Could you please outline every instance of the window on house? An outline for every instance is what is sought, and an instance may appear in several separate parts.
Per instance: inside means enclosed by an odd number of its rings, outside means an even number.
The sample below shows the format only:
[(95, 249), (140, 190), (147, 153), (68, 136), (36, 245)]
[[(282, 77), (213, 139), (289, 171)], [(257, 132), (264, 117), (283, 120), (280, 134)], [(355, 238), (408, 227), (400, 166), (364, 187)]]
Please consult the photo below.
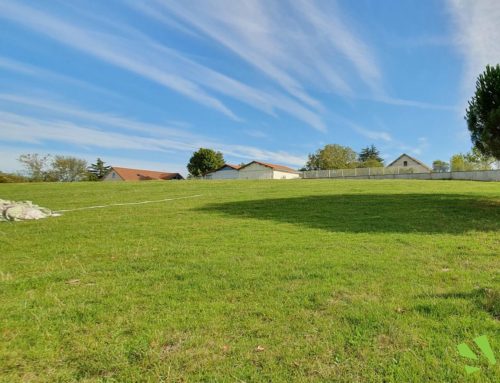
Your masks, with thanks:
[(112, 178), (116, 178), (116, 174), (114, 171), (112, 174)]
[(408, 166), (408, 162), (406, 161), (404, 161), (403, 164), (404, 167), (407, 167)]

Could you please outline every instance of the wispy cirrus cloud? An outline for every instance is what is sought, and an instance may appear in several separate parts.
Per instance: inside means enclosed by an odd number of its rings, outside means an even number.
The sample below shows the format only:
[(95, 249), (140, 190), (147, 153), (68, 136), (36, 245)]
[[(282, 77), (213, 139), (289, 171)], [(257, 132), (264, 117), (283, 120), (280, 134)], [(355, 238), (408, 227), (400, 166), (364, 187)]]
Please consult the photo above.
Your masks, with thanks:
[(466, 60), (466, 65), (463, 80), (464, 92), (469, 93), (473, 90), (476, 78), (485, 68), (486, 64), (495, 65), (500, 63), (500, 29), (499, 25), (500, 15), (500, 8), (497, 0), (484, 0), (478, 1), (456, 0), (448, 0), (447, 3), (454, 23), (455, 31), (455, 43)]
[[(56, 142), (69, 144), (84, 148), (118, 149), (151, 152), (171, 152), (189, 153), (201, 147), (210, 147), (221, 151), (227, 156), (248, 160), (259, 158), (265, 160), (284, 163), (294, 166), (302, 166), (306, 158), (283, 151), (266, 150), (247, 145), (223, 143), (197, 134), (187, 133), (183, 129), (166, 128), (162, 125), (149, 124), (122, 117), (90, 111), (73, 106), (50, 101), (42, 101), (19, 96), (0, 94), (0, 137), (7, 142), (36, 145), (43, 145), (49, 142)], [(29, 117), (24, 112), (12, 112), (8, 105), (2, 105), (1, 101), (33, 108)], [(35, 109), (43, 110), (51, 113), (38, 115)]]
[(68, 76), (22, 62), (5, 57), (0, 56), (0, 69), (2, 69), (41, 79), (59, 82), (101, 93), (117, 97), (118, 95), (109, 90), (72, 77)]
[[(232, 51), (247, 62), (267, 75), (293, 96), (310, 106), (319, 107), (320, 103), (307, 93), (300, 82), (284, 68), (289, 68), (300, 64), (297, 60), (291, 61), (286, 49), (296, 45), (281, 41), (276, 37), (281, 36), (287, 39), (293, 38), (288, 27), (283, 30), (284, 25), (277, 24), (276, 13), (280, 11), (278, 7), (274, 7), (271, 2), (265, 3), (258, 1), (238, 2), (209, 0), (201, 2), (185, 1), (186, 2), (164, 1), (159, 0), (154, 2), (159, 9), (164, 8), (181, 20), (197, 29)], [(286, 61), (286, 66), (280, 65)]]
[[(115, 20), (108, 25), (90, 25), (83, 26), (76, 23), (71, 24), (46, 13), (24, 6), (7, 2), (0, 5), (3, 12), (0, 17), (5, 17), (34, 29), (72, 48), (85, 52), (111, 64), (133, 72), (178, 92), (200, 103), (213, 108), (236, 120), (240, 120), (213, 92), (238, 100), (266, 113), (276, 116), (276, 110), (290, 115), (319, 131), (326, 131), (326, 127), (320, 115), (298, 101), (280, 92), (266, 91), (258, 89), (193, 61), (177, 51), (155, 41), (125, 24), (122, 29)], [(111, 34), (110, 30), (121, 30), (124, 36)]]
[[(310, 106), (321, 108), (321, 104), (307, 93), (306, 87), (311, 85), (322, 88), (327, 87), (341, 94), (352, 94), (352, 89), (346, 78), (345, 66), (354, 65), (361, 78), (372, 85), (379, 80), (380, 75), (377, 64), (369, 48), (342, 19), (341, 11), (333, 2), (329, 2), (330, 7), (320, 7), (317, 2), (305, 1), (263, 1), (237, 2), (222, 0), (211, 0), (202, 2), (192, 1), (179, 2), (167, 0), (154, 0), (158, 9), (167, 9), (185, 23), (192, 26), (233, 52), (273, 80), (290, 94)], [(292, 17), (283, 16), (292, 11)]]
[(372, 130), (367, 129), (355, 124), (351, 124), (352, 129), (354, 130), (362, 136), (374, 141), (392, 142), (394, 140), (390, 133), (382, 131)]
[(229, 50), (260, 71), (289, 94), (308, 106), (322, 112), (326, 107), (311, 94), (317, 92), (336, 93), (343, 97), (369, 100), (396, 106), (449, 110), (454, 107), (440, 105), (390, 96), (385, 88), (383, 72), (375, 51), (357, 31), (359, 26), (350, 24), (335, 0), (325, 2), (310, 0), (255, 0), (247, 2), (237, 2), (229, 0), (208, 0), (204, 1), (188, 0), (180, 2), (173, 0), (153, 0), (148, 6), (148, 14), (154, 11), (158, 14), (168, 11), (169, 17), (175, 16), (181, 25), (190, 26), (201, 34), (210, 38)]
[(47, 13), (15, 2), (8, 1), (0, 3), (0, 17), (9, 19), (33, 29), (59, 42), (92, 55), (112, 64), (140, 75), (163, 86), (174, 90), (200, 103), (213, 108), (236, 120), (240, 119), (219, 100), (211, 96), (196, 84), (180, 76), (174, 75), (168, 71), (161, 68), (155, 63), (151, 63), (145, 56), (146, 51), (140, 41), (133, 41), (128, 38), (112, 35), (108, 33), (80, 27), (73, 23), (69, 23)]
[(310, 24), (315, 32), (316, 36), (325, 39), (325, 43), (321, 49), (327, 49), (330, 53), (330, 59), (337, 53), (345, 57), (349, 63), (355, 67), (358, 75), (372, 90), (378, 91), (381, 86), (382, 77), (378, 62), (371, 48), (359, 37), (354, 32), (354, 28), (346, 23), (343, 18), (340, 10), (335, 2), (329, 2), (327, 8), (323, 4), (305, 0), (297, 0), (291, 2)]
[(390, 105), (399, 106), (413, 107), (414, 108), (425, 109), (451, 111), (458, 110), (457, 106), (448, 105), (444, 105), (433, 103), (404, 99), (400, 98), (396, 98), (385, 95), (380, 95), (369, 98), (370, 100)]

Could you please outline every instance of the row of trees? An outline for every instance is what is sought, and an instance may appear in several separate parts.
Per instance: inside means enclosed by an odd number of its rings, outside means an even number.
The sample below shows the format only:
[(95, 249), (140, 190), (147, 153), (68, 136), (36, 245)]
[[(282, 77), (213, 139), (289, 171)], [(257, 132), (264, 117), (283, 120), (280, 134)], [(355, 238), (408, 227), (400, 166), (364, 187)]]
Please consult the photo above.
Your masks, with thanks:
[(439, 160), (433, 161), (433, 171), (437, 172), (458, 171), (487, 170), (491, 169), (496, 160), (493, 156), (483, 154), (476, 146), (469, 152), (464, 154), (462, 153), (456, 154), (452, 156), (449, 163)]
[[(450, 163), (440, 160), (433, 161), (433, 170), (438, 172), (472, 170), (483, 170), (490, 169), (495, 160), (500, 160), (500, 63), (495, 66), (487, 66), (485, 71), (478, 77), (475, 94), (469, 102), (465, 117), (474, 147), (470, 153), (452, 155)], [(75, 157), (58, 155), (54, 156), (34, 154), (25, 154), (20, 156), (19, 160), (25, 168), (25, 175), (0, 173), (0, 182), (17, 182), (25, 180), (36, 181), (61, 181), (66, 182), (103, 179), (109, 169), (102, 160), (98, 158), (95, 164), (88, 166), (86, 161)], [(341, 169), (367, 167), (384, 167), (383, 161), (377, 148), (372, 145), (361, 150), (359, 154), (349, 147), (336, 144), (329, 144), (309, 155), (306, 165), (302, 170)], [(192, 155), (187, 167), (191, 176), (197, 177), (220, 167), (224, 164), (223, 153), (202, 147)]]
[(314, 153), (308, 155), (308, 160), (303, 170), (343, 169), (374, 167), (383, 167), (384, 163), (379, 151), (374, 145), (372, 145), (361, 150), (358, 155), (352, 148), (336, 144), (328, 144)]
[[(452, 156), (449, 163), (439, 160), (433, 161), (433, 170), (439, 172), (477, 170), (488, 170), (496, 160), (500, 160), (500, 63), (495, 66), (486, 66), (485, 70), (477, 79), (475, 92), (468, 104), (465, 117), (473, 145), (473, 149), (469, 152), (464, 154), (460, 153)], [(349, 147), (333, 144), (320, 149), (315, 153), (309, 155), (306, 165), (302, 170), (312, 170), (383, 166), (383, 161), (380, 157), (377, 149), (373, 145), (362, 150), (358, 155)]]
[[(362, 149), (358, 155), (351, 147), (335, 144), (329, 144), (309, 155), (306, 165), (301, 171), (310, 170), (345, 169), (376, 167), (384, 167), (384, 162), (379, 151), (374, 145)], [(450, 162), (446, 162), (441, 160), (436, 160), (432, 163), (434, 172), (462, 171), (475, 170), (489, 170), (495, 162), (495, 158), (481, 153), (478, 148), (473, 148), (470, 152), (463, 154), (457, 154), (451, 157)], [(225, 162), (221, 152), (201, 147), (198, 151), (194, 152), (187, 166), (190, 175), (194, 177), (198, 177), (203, 175), (222, 166)]]
[(85, 160), (70, 156), (54, 155), (41, 155), (37, 153), (31, 154), (23, 154), (17, 159), (22, 165), (24, 169), (23, 174), (12, 174), (0, 173), (0, 182), (21, 182), (25, 181), (38, 182), (56, 182), (97, 181), (101, 179), (106, 175), (110, 168), (99, 158), (94, 163), (89, 166)]
[[(365, 148), (360, 151), (359, 155), (352, 149), (346, 146), (335, 144), (330, 144), (313, 154), (309, 154), (307, 164), (302, 170), (339, 169), (362, 167), (380, 167), (384, 166), (379, 150), (373, 145)], [(211, 149), (201, 148), (192, 154), (187, 167), (191, 177), (199, 177), (224, 165), (225, 161), (222, 153)]]

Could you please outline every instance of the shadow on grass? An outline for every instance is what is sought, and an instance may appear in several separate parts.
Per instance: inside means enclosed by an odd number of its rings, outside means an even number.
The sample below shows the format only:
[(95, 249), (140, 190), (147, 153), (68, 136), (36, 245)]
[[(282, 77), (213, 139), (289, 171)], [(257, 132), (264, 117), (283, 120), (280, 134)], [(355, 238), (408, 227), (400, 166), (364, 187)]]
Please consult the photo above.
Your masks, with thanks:
[[(454, 301), (465, 300), (473, 303), (478, 309), (483, 310), (491, 315), (494, 319), (500, 320), (500, 290), (496, 289), (482, 288), (478, 288), (471, 291), (465, 292), (455, 292), (438, 294), (424, 295), (420, 295), (416, 297), (420, 299), (435, 298), (445, 301)], [(417, 311), (425, 312), (426, 305), (421, 305), (417, 307)]]
[(458, 234), (470, 231), (500, 231), (500, 201), (493, 199), (480, 199), (472, 196), (453, 194), (343, 194), (341, 195), (327, 195), (272, 199), (265, 199), (212, 204), (201, 208), (202, 211), (226, 214), (232, 216), (289, 223), (330, 231), (362, 233), (369, 232), (428, 233), (447, 233)]

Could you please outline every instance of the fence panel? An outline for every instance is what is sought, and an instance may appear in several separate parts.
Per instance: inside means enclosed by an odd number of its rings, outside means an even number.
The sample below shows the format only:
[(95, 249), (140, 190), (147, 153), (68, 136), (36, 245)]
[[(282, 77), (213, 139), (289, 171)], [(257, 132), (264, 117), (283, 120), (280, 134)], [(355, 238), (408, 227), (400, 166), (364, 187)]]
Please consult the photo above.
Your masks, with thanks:
[(334, 170), (323, 170), (305, 171), (301, 173), (302, 178), (310, 179), (321, 178), (352, 178), (357, 177), (361, 178), (396, 179), (446, 179), (467, 180), (490, 181), (500, 181), (500, 169), (490, 170), (484, 170), (456, 172), (452, 172), (436, 173), (432, 172), (424, 173), (414, 173), (413, 168), (397, 167), (383, 168), (379, 167), (377, 168), (336, 169)]

